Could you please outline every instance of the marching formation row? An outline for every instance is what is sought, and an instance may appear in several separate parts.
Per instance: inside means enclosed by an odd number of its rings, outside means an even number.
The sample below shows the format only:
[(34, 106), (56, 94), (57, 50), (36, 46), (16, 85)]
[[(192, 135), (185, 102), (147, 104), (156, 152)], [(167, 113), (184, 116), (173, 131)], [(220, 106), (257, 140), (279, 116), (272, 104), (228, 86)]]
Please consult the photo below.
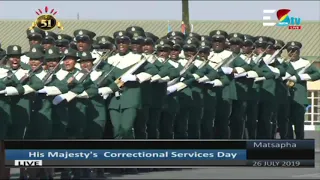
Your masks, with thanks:
[[(320, 73), (314, 63), (300, 57), (301, 43), (294, 41), (286, 43), (269, 37), (261, 36), (255, 37), (239, 33), (230, 33), (220, 30), (215, 30), (204, 36), (194, 33), (184, 34), (180, 32), (170, 32), (165, 37), (159, 38), (137, 26), (132, 26), (123, 31), (114, 32), (113, 38), (106, 36), (99, 36), (94, 41), (95, 33), (84, 29), (75, 30), (74, 37), (63, 34), (58, 35), (52, 32), (45, 32), (37, 28), (26, 31), (30, 44), (30, 51), (23, 53), (20, 45), (9, 45), (6, 51), (1, 51), (0, 88), (0, 139), (101, 139), (106, 131), (113, 133), (113, 138), (120, 139), (237, 139), (273, 139), (278, 129), (282, 139), (304, 139), (304, 121), (305, 107), (308, 103), (306, 82), (320, 79)], [(281, 57), (284, 50), (288, 51), (286, 57)]]

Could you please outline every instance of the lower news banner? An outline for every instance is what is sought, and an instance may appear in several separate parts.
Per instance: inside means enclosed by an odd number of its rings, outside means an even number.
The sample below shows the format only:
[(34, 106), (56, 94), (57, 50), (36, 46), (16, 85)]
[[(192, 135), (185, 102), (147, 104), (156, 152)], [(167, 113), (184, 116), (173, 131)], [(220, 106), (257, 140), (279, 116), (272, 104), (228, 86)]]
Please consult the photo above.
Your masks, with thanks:
[(45, 166), (53, 167), (78, 166), (102, 166), (106, 167), (110, 166), (113, 167), (120, 166), (118, 167), (129, 166), (146, 166), (150, 167), (152, 166), (156, 167), (161, 166), (172, 167), (177, 166), (181, 167), (200, 166), (237, 166), (246, 165), (246, 150), (170, 150), (134, 150), (136, 149), (128, 150), (81, 150), (77, 149), (71, 150), (34, 150), (30, 149), (28, 150), (6, 150), (6, 166), (10, 167), (15, 166), (28, 166), (32, 167)]

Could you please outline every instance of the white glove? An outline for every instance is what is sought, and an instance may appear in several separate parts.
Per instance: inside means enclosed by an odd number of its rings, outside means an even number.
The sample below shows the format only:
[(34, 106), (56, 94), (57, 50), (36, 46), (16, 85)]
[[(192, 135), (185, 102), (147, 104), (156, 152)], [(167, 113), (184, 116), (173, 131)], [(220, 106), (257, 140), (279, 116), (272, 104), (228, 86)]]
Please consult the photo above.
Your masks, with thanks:
[(221, 67), (221, 68), (225, 75), (226, 73), (227, 75), (232, 73), (233, 72), (233, 68), (227, 67)]
[(246, 77), (247, 75), (246, 71), (245, 73), (235, 74), (234, 76), (235, 78)]
[(45, 88), (38, 90), (38, 93), (45, 93), (46, 95), (47, 92)]
[(125, 82), (132, 81), (137, 81), (137, 77), (136, 76), (131, 74), (126, 74), (128, 75), (123, 75), (125, 76), (121, 77), (121, 81)]
[(300, 79), (303, 81), (307, 81), (311, 80), (311, 79), (310, 75), (306, 74), (299, 74)]
[(168, 95), (176, 91), (177, 91), (177, 86), (173, 85), (168, 87), (167, 88), (167, 95)]
[(1, 89), (0, 94), (6, 94), (6, 90), (2, 90)]
[(258, 76), (258, 74), (254, 71), (248, 71), (246, 77), (249, 78), (257, 78)]
[(297, 81), (297, 80), (296, 76), (292, 76), (288, 79), (295, 82)]
[(62, 102), (65, 98), (64, 96), (60, 95), (56, 96), (53, 100), (53, 104), (56, 105)]
[(103, 87), (98, 89), (98, 93), (102, 96), (106, 96), (114, 92), (110, 89), (112, 88), (107, 87)]
[(160, 75), (156, 75), (151, 78), (151, 82), (155, 82), (160, 80), (161, 78), (161, 76)]
[(203, 83), (209, 81), (209, 78), (206, 76), (203, 77), (199, 79), (198, 80), (199, 83)]
[(214, 85), (214, 81), (209, 81), (204, 83), (209, 84), (210, 84)]
[(10, 96), (19, 95), (19, 94), (18, 90), (14, 87), (8, 86), (10, 87), (6, 87), (5, 92), (6, 90), (6, 96)]

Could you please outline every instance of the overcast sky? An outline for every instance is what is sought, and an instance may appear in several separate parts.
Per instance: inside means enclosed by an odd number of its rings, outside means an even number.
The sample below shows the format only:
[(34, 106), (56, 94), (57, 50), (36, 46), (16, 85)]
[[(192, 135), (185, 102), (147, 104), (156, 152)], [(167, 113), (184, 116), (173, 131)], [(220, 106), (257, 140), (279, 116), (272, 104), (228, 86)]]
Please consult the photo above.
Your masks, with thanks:
[[(77, 13), (79, 13), (80, 20), (154, 20), (181, 20), (181, 0), (156, 1), (154, 0), (146, 1), (112, 1), (52, 1), (48, 2), (40, 1), (0, 1), (0, 20), (11, 19), (16, 19), (33, 20), (38, 16), (34, 13), (39, 8), (43, 10), (45, 6), (58, 11), (57, 19), (77, 19)], [(218, 20), (262, 20), (263, 12), (264, 9), (279, 9), (284, 8), (291, 9), (291, 16), (300, 17), (302, 21), (307, 20), (320, 20), (320, 1), (226, 1), (222, 2), (206, 0), (206, 1), (193, 0), (189, 2), (190, 16), (190, 20)], [(277, 18), (273, 14), (272, 19)]]

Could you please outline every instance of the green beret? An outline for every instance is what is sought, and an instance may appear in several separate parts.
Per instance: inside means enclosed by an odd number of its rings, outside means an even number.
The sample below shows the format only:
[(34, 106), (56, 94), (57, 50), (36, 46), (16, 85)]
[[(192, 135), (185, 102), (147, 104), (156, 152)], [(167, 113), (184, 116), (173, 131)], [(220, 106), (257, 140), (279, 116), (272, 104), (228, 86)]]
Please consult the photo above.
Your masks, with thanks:
[(244, 37), (244, 43), (247, 44), (254, 44), (255, 40), (255, 37), (254, 37), (250, 35), (245, 34)]
[(158, 50), (167, 49), (171, 49), (174, 43), (167, 39), (162, 39), (164, 40), (158, 40), (156, 45), (156, 49)]
[(259, 47), (263, 46), (261, 47), (267, 46), (268, 42), (268, 38), (264, 36), (256, 36), (255, 38), (255, 42), (254, 42), (256, 46), (261, 46)]
[(57, 40), (55, 42), (57, 46), (62, 46), (67, 47), (72, 40), (73, 42), (73, 37), (70, 36), (66, 34), (58, 34), (57, 36)]
[(108, 36), (99, 36), (95, 38), (97, 39), (96, 40), (98, 44), (113, 44), (114, 43), (114, 39), (112, 37)]
[(145, 32), (146, 39), (145, 37), (144, 42), (146, 43), (150, 43), (155, 44), (159, 38), (152, 33), (148, 32)]

